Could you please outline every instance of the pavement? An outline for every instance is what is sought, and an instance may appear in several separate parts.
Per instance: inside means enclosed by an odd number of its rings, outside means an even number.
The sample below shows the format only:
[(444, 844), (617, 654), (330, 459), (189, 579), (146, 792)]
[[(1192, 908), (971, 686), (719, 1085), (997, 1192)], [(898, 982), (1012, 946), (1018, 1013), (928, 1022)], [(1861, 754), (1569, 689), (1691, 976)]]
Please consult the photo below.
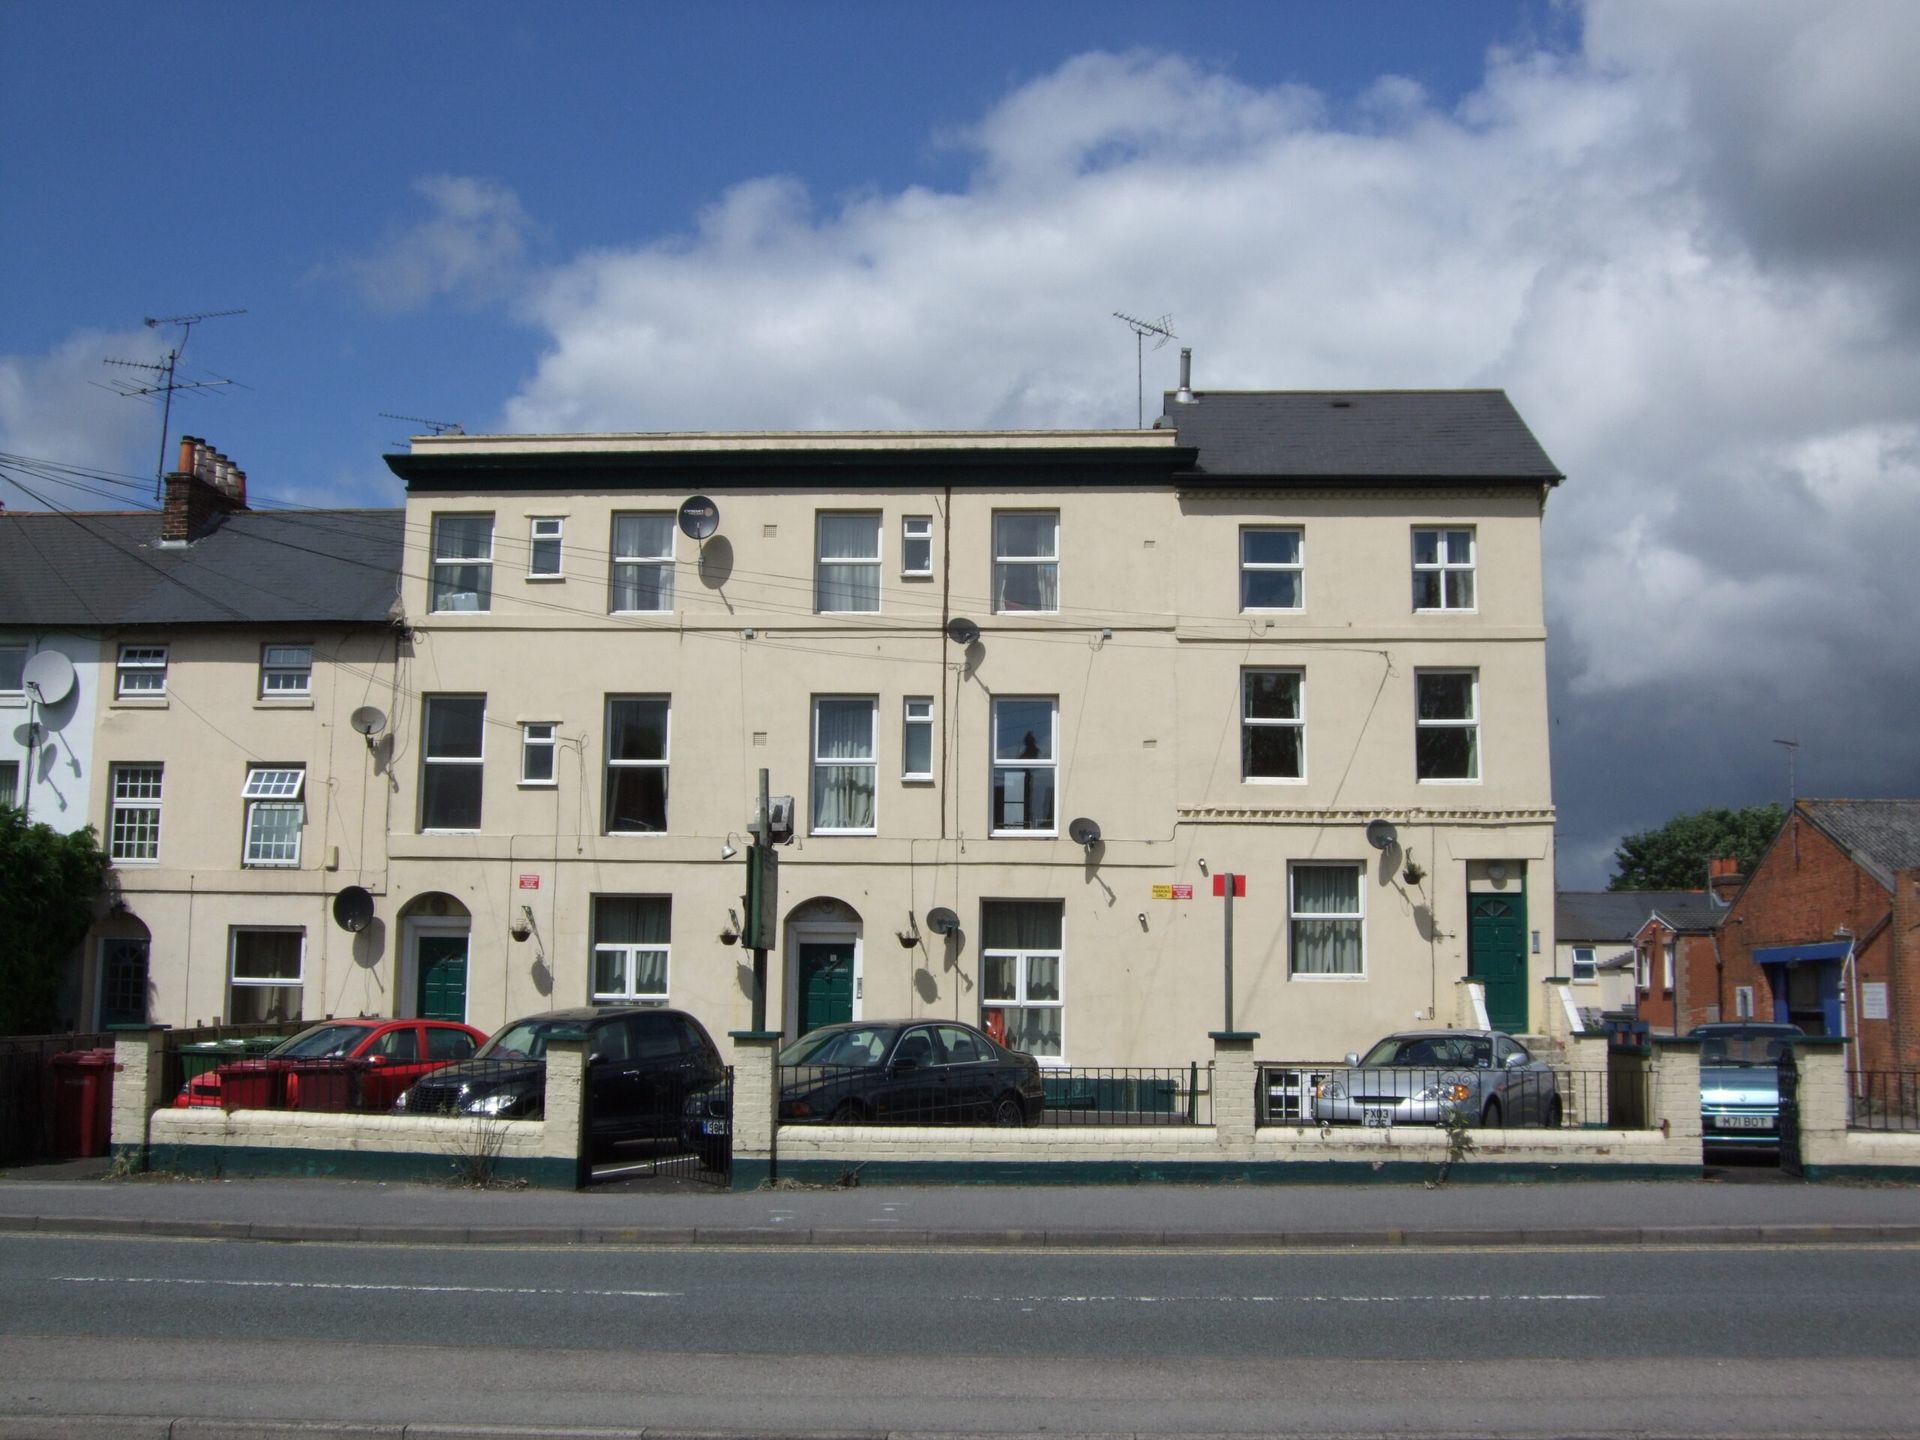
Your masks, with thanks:
[(1920, 1243), (1920, 1184), (1787, 1181), (1769, 1171), (1708, 1171), (1697, 1181), (1545, 1181), (1504, 1183), (1076, 1186), (788, 1187), (733, 1193), (693, 1183), (671, 1190), (616, 1184), (580, 1192), (316, 1179), (189, 1180), (157, 1176), (113, 1178), (103, 1160), (0, 1170), (0, 1233), (42, 1232), (245, 1239), (283, 1242), (558, 1245), (724, 1245), (1313, 1248), (1337, 1246)]

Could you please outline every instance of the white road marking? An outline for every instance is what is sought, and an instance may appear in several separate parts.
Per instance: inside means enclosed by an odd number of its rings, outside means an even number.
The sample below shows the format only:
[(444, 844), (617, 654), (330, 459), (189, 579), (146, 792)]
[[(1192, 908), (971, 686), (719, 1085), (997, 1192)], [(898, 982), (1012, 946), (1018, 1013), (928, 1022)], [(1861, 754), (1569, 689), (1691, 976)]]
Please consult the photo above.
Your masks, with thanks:
[(1407, 1295), (1247, 1295), (1021, 1295), (1017, 1296), (963, 1295), (959, 1299), (987, 1303), (1015, 1303), (1027, 1308), (1040, 1304), (1071, 1305), (1122, 1304), (1369, 1304), (1424, 1303), (1594, 1302), (1607, 1298), (1597, 1294), (1411, 1294)]
[(89, 1276), (64, 1275), (50, 1277), (57, 1282), (91, 1284), (159, 1285), (326, 1291), (519, 1296), (541, 1295), (630, 1298), (679, 1298), (684, 1292), (552, 1288), (390, 1284), (127, 1276)]

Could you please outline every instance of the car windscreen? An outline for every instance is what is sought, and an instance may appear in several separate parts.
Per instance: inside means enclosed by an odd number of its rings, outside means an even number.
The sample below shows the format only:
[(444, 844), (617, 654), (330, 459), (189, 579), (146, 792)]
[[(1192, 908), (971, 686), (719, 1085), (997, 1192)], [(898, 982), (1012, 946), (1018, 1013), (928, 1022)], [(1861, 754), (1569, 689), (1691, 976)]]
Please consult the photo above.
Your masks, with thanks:
[(558, 1029), (572, 1029), (577, 1027), (550, 1020), (518, 1022), (491, 1038), (476, 1054), (476, 1058), (544, 1058), (548, 1035)]
[(1735, 1065), (1768, 1066), (1777, 1064), (1787, 1048), (1787, 1038), (1778, 1032), (1770, 1033), (1738, 1032), (1703, 1036), (1699, 1062), (1704, 1065)]
[(878, 1066), (883, 1062), (897, 1034), (892, 1027), (855, 1026), (842, 1029), (818, 1031), (802, 1037), (783, 1049), (779, 1057), (780, 1065), (859, 1066)]
[(320, 1024), (305, 1030), (276, 1046), (268, 1054), (274, 1058), (319, 1058), (345, 1055), (370, 1033), (369, 1027), (339, 1024)]
[(1363, 1068), (1427, 1067), (1433, 1066), (1485, 1068), (1491, 1066), (1492, 1048), (1487, 1038), (1462, 1036), (1432, 1036), (1388, 1037), (1377, 1044), (1359, 1062)]

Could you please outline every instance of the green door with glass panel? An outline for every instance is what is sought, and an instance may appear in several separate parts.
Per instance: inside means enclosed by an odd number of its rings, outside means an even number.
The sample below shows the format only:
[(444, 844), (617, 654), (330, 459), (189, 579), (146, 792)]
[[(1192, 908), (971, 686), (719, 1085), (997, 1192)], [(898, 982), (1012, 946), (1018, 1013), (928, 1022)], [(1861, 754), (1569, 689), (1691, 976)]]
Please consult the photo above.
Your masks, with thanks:
[(853, 996), (854, 944), (852, 940), (829, 942), (801, 942), (799, 946), (799, 971), (797, 1029), (802, 1036), (819, 1026), (852, 1020)]
[(1489, 1023), (1493, 1028), (1511, 1033), (1525, 1033), (1528, 1024), (1526, 915), (1523, 892), (1511, 895), (1479, 894), (1470, 895), (1469, 946), (1469, 977), (1484, 986)]
[(421, 935), (417, 942), (418, 985), (417, 1014), (421, 1019), (464, 1021), (466, 1016), (468, 937), (464, 935)]

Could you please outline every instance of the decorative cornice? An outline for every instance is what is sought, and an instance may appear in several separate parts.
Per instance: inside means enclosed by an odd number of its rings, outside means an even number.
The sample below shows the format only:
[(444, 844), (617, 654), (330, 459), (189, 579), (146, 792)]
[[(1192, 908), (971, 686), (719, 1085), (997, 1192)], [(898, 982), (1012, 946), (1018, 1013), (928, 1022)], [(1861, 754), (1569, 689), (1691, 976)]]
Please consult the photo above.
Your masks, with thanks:
[(1553, 807), (1506, 808), (1428, 807), (1329, 808), (1240, 805), (1228, 806), (1176, 805), (1176, 823), (1187, 824), (1361, 825), (1375, 819), (1387, 819), (1399, 824), (1473, 824), (1484, 825), (1553, 824), (1557, 813)]

